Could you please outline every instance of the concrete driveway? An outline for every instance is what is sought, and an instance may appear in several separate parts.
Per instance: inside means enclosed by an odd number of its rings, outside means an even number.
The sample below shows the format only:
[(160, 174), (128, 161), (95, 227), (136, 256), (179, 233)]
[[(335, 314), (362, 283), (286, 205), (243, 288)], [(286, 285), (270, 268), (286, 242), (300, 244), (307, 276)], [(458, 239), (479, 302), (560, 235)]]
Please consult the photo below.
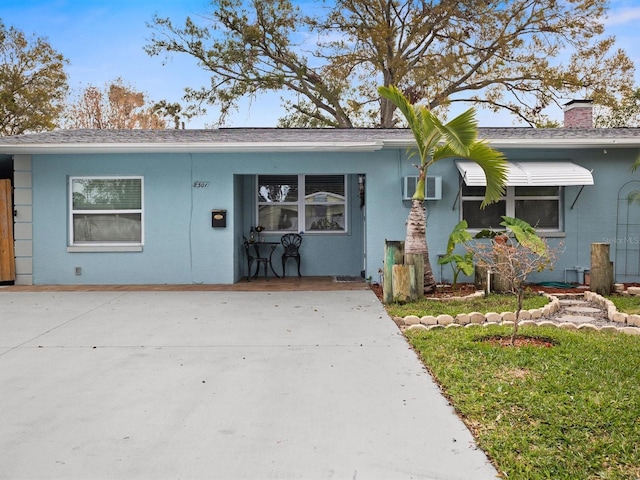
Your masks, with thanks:
[(498, 475), (437, 388), (371, 291), (285, 292), (0, 292), (0, 479), (386, 479), (492, 479)]

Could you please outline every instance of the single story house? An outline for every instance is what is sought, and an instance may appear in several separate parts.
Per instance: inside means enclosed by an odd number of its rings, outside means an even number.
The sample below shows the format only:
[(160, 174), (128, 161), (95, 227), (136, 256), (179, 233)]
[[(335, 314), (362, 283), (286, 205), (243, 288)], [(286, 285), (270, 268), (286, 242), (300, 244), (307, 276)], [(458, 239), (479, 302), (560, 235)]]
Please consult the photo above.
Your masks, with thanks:
[[(378, 281), (383, 262), (385, 240), (403, 240), (416, 171), (407, 152), (414, 139), (407, 129), (312, 129), (234, 128), (209, 130), (64, 130), (0, 138), (0, 178), (9, 193), (0, 196), (0, 218), (2, 281), (20, 284), (228, 284), (241, 281), (247, 272), (243, 239), (259, 224), (267, 241), (278, 241), (285, 232), (302, 233), (302, 276), (361, 276)], [(498, 227), (501, 215), (518, 216), (538, 226), (539, 232), (564, 249), (553, 271), (536, 274), (533, 281), (578, 281), (582, 270), (589, 268), (591, 243), (609, 243), (617, 282), (640, 282), (640, 173), (630, 171), (640, 152), (640, 129), (591, 129), (591, 104), (579, 100), (565, 106), (565, 127), (556, 129), (510, 128), (481, 128), (479, 136), (504, 153), (511, 164), (505, 199), (481, 211), (479, 207), (484, 191), (484, 174), (472, 163), (452, 160), (437, 163), (428, 171), (427, 238), (436, 280), (451, 280), (450, 271), (437, 265), (438, 255), (445, 253), (449, 232), (464, 217), (472, 229)]]

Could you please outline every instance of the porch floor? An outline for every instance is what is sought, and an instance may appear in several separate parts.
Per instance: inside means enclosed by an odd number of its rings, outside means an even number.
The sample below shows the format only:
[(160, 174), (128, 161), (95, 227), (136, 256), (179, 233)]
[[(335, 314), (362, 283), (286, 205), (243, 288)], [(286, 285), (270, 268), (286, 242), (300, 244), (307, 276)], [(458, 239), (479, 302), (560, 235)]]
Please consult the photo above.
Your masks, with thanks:
[(330, 276), (313, 276), (311, 277), (287, 277), (283, 278), (271, 277), (258, 277), (247, 282), (245, 277), (235, 284), (151, 284), (117, 285), (14, 285), (0, 286), (0, 292), (18, 292), (55, 291), (328, 291), (351, 290), (364, 290), (370, 287), (363, 279), (356, 277), (347, 277), (349, 278)]

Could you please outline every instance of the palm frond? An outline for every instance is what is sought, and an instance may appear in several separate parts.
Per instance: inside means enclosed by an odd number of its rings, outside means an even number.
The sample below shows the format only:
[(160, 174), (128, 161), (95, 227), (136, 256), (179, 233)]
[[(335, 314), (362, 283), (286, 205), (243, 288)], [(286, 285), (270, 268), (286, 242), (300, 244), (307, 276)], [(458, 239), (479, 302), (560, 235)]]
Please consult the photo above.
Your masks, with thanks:
[[(422, 110), (426, 107), (414, 107), (396, 86), (392, 85), (388, 87), (381, 86), (377, 88), (380, 96), (392, 102), (400, 111), (404, 116), (416, 140), (418, 151), (421, 158), (421, 163), (424, 164), (429, 149), (424, 147), (425, 143), (424, 132), (421, 126), (425, 115)], [(409, 155), (411, 156), (414, 149), (409, 149)]]
[(455, 150), (459, 151), (461, 155), (467, 155), (470, 147), (477, 139), (477, 131), (478, 125), (475, 116), (475, 109), (469, 109), (456, 117), (441, 127), (441, 131), (445, 134), (447, 140)]
[(492, 148), (485, 142), (481, 141), (477, 141), (470, 147), (469, 156), (464, 158), (475, 162), (482, 168), (485, 174), (486, 182), (486, 186), (485, 197), (480, 207), (483, 208), (489, 204), (499, 200), (504, 196), (508, 170), (508, 166), (503, 153)]
[(632, 173), (640, 167), (640, 156), (639, 154), (631, 168)]

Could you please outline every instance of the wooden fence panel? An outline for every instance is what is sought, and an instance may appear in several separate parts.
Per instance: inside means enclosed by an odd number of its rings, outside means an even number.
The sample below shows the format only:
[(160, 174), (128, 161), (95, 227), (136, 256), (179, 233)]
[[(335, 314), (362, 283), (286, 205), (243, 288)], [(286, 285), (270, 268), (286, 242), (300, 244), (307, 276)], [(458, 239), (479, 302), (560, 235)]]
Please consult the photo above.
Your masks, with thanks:
[(15, 260), (14, 245), (13, 222), (14, 221), (13, 214), (12, 194), (11, 181), (7, 179), (1, 179), (0, 182), (0, 282), (15, 281)]

